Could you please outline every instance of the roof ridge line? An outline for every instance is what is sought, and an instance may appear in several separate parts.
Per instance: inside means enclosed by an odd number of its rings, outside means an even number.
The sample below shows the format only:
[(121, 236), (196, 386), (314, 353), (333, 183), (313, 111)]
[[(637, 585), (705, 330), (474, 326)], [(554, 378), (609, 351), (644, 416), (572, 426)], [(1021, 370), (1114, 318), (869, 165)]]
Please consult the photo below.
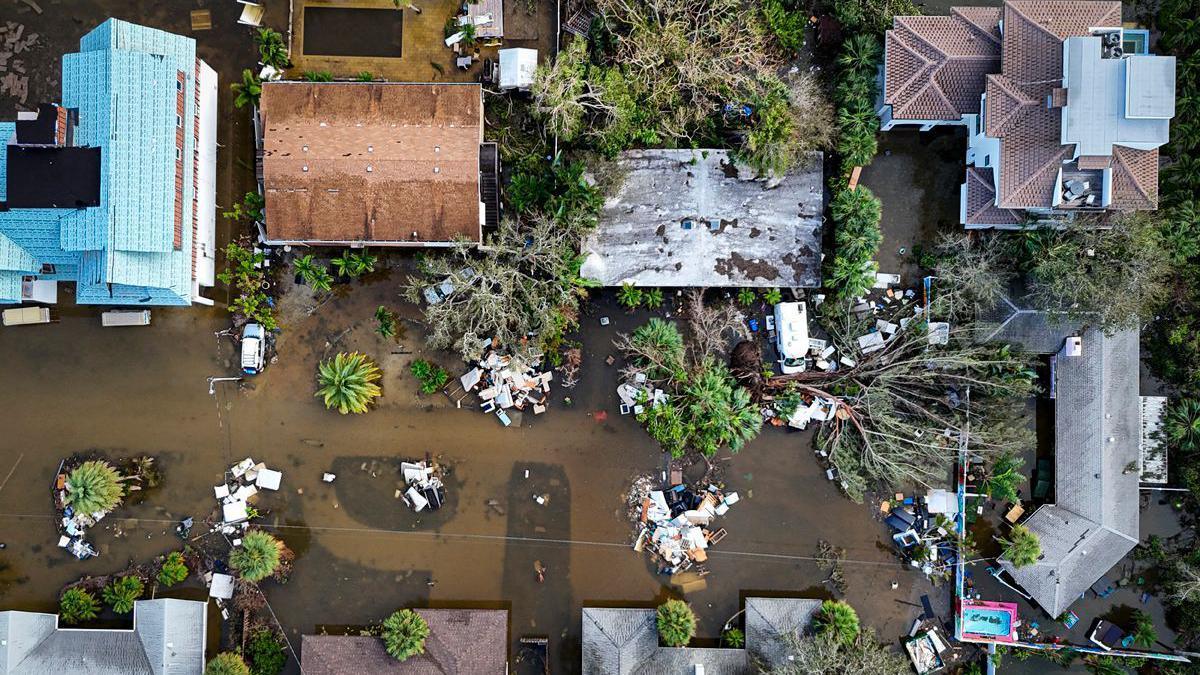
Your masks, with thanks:
[[(1023, 182), (1012, 191), (1011, 195), (1016, 195), (1032, 184), (1039, 174), (1054, 162), (1057, 161), (1061, 162), (1063, 152), (1062, 148), (1067, 146), (1060, 146), (1060, 151), (1056, 154), (1052, 155), (1035, 170), (1030, 173)], [(1004, 208), (1015, 208), (1020, 209), (1028, 207), (1001, 207)], [(1000, 194), (999, 188), (996, 194)], [(1006, 193), (1005, 198), (1010, 196)], [(1000, 151), (1003, 152), (1003, 146)]]

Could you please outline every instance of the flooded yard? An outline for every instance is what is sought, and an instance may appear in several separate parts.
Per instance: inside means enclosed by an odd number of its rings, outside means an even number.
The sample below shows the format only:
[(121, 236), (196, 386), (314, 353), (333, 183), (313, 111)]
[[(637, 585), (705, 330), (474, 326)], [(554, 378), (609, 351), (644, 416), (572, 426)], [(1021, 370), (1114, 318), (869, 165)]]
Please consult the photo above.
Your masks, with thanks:
[[(0, 601), (7, 608), (53, 611), (58, 588), (84, 574), (105, 574), (180, 546), (172, 525), (187, 514), (202, 519), (213, 507), (212, 489), (226, 468), (247, 455), (284, 471), (283, 488), (258, 500), (265, 526), (275, 529), (298, 555), (289, 583), (264, 585), (272, 607), (296, 647), (301, 634), (370, 624), (401, 605), (507, 607), (511, 612), (510, 636), (548, 635), (555, 673), (578, 670), (579, 611), (583, 605), (649, 605), (668, 594), (667, 577), (655, 575), (647, 558), (632, 551), (622, 495), (634, 475), (661, 471), (664, 457), (631, 418), (617, 414), (616, 368), (605, 365), (615, 333), (641, 322), (602, 298), (584, 320), (586, 361), (581, 384), (572, 391), (555, 388), (549, 412), (506, 430), (491, 416), (455, 408), (444, 395), (421, 397), (406, 367), (411, 357), (432, 357), (459, 371), (445, 354), (424, 354), (414, 324), (399, 345), (384, 344), (373, 332), (373, 308), (386, 303), (411, 320), (417, 310), (396, 300), (398, 272), (346, 290), (308, 316), (309, 292), (297, 288), (283, 301), (285, 329), (278, 342), (278, 362), (243, 388), (221, 383), (210, 397), (206, 377), (234, 374), (232, 343), (213, 334), (227, 325), (223, 309), (155, 310), (153, 326), (134, 329), (102, 329), (93, 310), (65, 310), (61, 324), (0, 331), (0, 348), (9, 358), (0, 399), (13, 420), (0, 443), (0, 470), (10, 476), (0, 489), (0, 540), (7, 544)], [(810, 435), (769, 428), (724, 467), (728, 487), (744, 497), (720, 523), (730, 534), (711, 554), (706, 589), (687, 595), (701, 617), (700, 637), (715, 638), (748, 593), (826, 596), (825, 574), (810, 559), (822, 538), (846, 549), (847, 598), (888, 637), (899, 636), (916, 611), (909, 603), (930, 590), (880, 546), (884, 533), (869, 509), (841, 498), (813, 459)], [(57, 547), (48, 486), (63, 455), (95, 449), (116, 457), (150, 453), (160, 458), (165, 484), (135, 506), (124, 507), (93, 531), (102, 557), (78, 563)], [(327, 351), (360, 349), (377, 357), (385, 372), (382, 404), (366, 416), (341, 416), (325, 410), (312, 393), (315, 364)], [(448, 465), (448, 504), (440, 511), (415, 515), (396, 498), (399, 461), (429, 455)], [(339, 475), (333, 485), (320, 482), (325, 471)], [(546, 568), (545, 583), (537, 583), (536, 565)], [(611, 316), (611, 326), (599, 327), (598, 316)], [(550, 495), (544, 506), (533, 495)]]

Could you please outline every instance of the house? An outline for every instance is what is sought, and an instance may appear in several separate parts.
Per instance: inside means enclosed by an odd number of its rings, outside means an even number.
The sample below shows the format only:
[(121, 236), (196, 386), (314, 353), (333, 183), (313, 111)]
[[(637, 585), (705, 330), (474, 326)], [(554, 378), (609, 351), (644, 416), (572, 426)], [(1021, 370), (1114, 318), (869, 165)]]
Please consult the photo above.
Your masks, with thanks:
[(388, 655), (381, 638), (352, 635), (306, 635), (302, 637), (301, 650), (302, 669), (305, 675), (355, 675), (361, 673), (380, 675), (452, 675), (462, 673), (477, 675), (503, 675), (507, 673), (508, 635), (508, 612), (504, 610), (462, 609), (415, 609), (427, 623), (431, 631), (425, 642), (425, 652), (401, 662)]
[(260, 103), (261, 129), (260, 144), (262, 188), (265, 201), (265, 241), (275, 245), (444, 247), (461, 240), (480, 242), (484, 225), (494, 225), (498, 215), (495, 146), (483, 143), (482, 89), (479, 84), (446, 83), (428, 84), (380, 82), (310, 82), (282, 81), (264, 83)]
[(1148, 54), (1144, 31), (1122, 28), (1120, 2), (1085, 0), (1009, 0), (1002, 8), (955, 7), (949, 16), (896, 17), (886, 36), (880, 115), (884, 131), (899, 125), (915, 125), (925, 130), (942, 125), (964, 126), (968, 131), (967, 170), (960, 192), (960, 220), (966, 227), (1016, 229), (1031, 221), (1062, 221), (1086, 214), (1103, 215), (1158, 208), (1158, 149), (1168, 141), (1169, 122), (1175, 111), (1175, 57)]
[(51, 614), (17, 611), (0, 611), (0, 675), (160, 675), (201, 675), (205, 668), (205, 647), (207, 627), (207, 605), (203, 602), (173, 599), (138, 600), (134, 604), (132, 629), (71, 629), (58, 627), (58, 616)]
[(40, 106), (36, 112), (19, 112), (16, 122), (0, 122), (0, 303), (56, 302), (58, 282), (74, 282), (76, 303), (135, 306), (213, 304), (200, 290), (214, 285), (217, 74), (196, 56), (195, 40), (111, 18), (80, 39), (80, 51), (62, 57), (62, 101)]
[(783, 665), (788, 661), (788, 638), (801, 636), (821, 606), (820, 600), (752, 597), (745, 600), (745, 648), (673, 648), (659, 646), (655, 609), (583, 608), (582, 667), (584, 675), (747, 675), (760, 673), (757, 663), (769, 667)]
[(816, 151), (772, 188), (762, 181), (741, 179), (727, 150), (629, 150), (618, 157), (616, 170), (624, 182), (604, 204), (597, 228), (583, 242), (584, 263), (580, 275), (608, 286), (625, 285), (675, 287), (819, 287), (823, 205), (822, 154)]
[(1142, 408), (1139, 395), (1139, 338), (1137, 330), (1123, 330), (1107, 336), (1103, 330), (1058, 320), (1047, 313), (1019, 308), (1020, 304), (1007, 299), (1004, 306), (1011, 310), (1007, 318), (987, 322), (987, 339), (1020, 345), (1034, 353), (1052, 353), (1050, 395), (1054, 400), (1054, 501), (1040, 506), (1022, 523), (1040, 538), (1042, 555), (1034, 565), (1017, 568), (1002, 556), (1000, 564), (1052, 618), (1058, 616), (1138, 545), (1139, 537), (1139, 475)]

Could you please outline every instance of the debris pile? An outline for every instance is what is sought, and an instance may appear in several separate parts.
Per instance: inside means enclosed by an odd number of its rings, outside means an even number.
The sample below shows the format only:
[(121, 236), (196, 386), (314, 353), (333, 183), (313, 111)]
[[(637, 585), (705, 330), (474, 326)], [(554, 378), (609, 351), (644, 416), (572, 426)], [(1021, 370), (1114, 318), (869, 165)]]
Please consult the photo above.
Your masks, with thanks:
[(17, 56), (37, 45), (39, 34), (26, 31), (25, 25), (7, 20), (0, 28), (0, 95), (12, 96), (21, 104), (25, 104), (28, 97), (28, 80), (23, 59), (13, 57)]
[(65, 506), (67, 472), (61, 469), (56, 478), (55, 489), (56, 505), (61, 508), (59, 523), (60, 535), (58, 546), (66, 549), (80, 561), (98, 555), (97, 551), (93, 545), (85, 539), (86, 530), (96, 524), (106, 516), (108, 512), (82, 513), (76, 513), (70, 504)]
[[(257, 513), (250, 502), (262, 490), (275, 491), (279, 489), (282, 476), (281, 472), (267, 468), (264, 463), (256, 463), (252, 458), (248, 457), (230, 468), (226, 473), (225, 480), (212, 489), (221, 509), (221, 518), (218, 528), (224, 535), (237, 535), (248, 527), (249, 522)], [(239, 545), (241, 539), (233, 539), (234, 546)]]
[(439, 509), (444, 503), (446, 494), (445, 486), (441, 478), (441, 471), (439, 466), (425, 461), (415, 463), (409, 462), (401, 462), (401, 470), (407, 490), (403, 492), (404, 501), (416, 512), (420, 512), (427, 508), (431, 510)]
[(894, 532), (892, 538), (903, 559), (926, 575), (932, 578), (946, 577), (957, 561), (957, 548), (952, 520), (958, 514), (958, 501), (956, 495), (945, 490), (935, 489), (928, 492), (927, 496), (906, 497), (903, 493), (896, 493), (894, 501), (884, 501), (881, 505), (884, 521)]
[(481, 410), (488, 415), (494, 413), (504, 426), (510, 426), (513, 422), (509, 415), (510, 410), (523, 411), (529, 408), (536, 416), (546, 412), (553, 373), (541, 371), (540, 358), (527, 360), (511, 354), (503, 354), (489, 343), (483, 356), (474, 367), (460, 377), (460, 387), (450, 394), (452, 399), (456, 395), (461, 395), (454, 402), (461, 407), (461, 399), (473, 391), (479, 397)]
[(633, 382), (624, 382), (617, 386), (617, 393), (621, 401), (620, 414), (625, 415), (632, 413), (636, 415), (643, 413), (646, 404), (656, 407), (668, 401), (670, 397), (661, 389), (647, 385), (647, 378), (645, 372), (639, 372), (635, 374)]
[(691, 570), (706, 574), (707, 549), (722, 540), (728, 534), (723, 528), (712, 530), (711, 525), (714, 518), (724, 515), (740, 498), (736, 492), (725, 493), (712, 484), (703, 489), (693, 490), (680, 483), (666, 490), (651, 490), (642, 499), (641, 508), (637, 518), (640, 528), (634, 548), (637, 552), (647, 548), (658, 563), (658, 572), (672, 575)]

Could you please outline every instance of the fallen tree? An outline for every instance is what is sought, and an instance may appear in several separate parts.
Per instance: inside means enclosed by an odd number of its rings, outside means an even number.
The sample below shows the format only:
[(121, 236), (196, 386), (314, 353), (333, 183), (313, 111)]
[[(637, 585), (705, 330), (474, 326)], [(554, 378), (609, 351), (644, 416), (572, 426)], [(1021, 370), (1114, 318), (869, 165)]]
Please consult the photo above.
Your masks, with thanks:
[[(761, 393), (775, 398), (820, 397), (835, 402), (836, 416), (820, 430), (818, 441), (839, 473), (844, 491), (858, 502), (870, 488), (943, 484), (962, 443), (967, 441), (972, 453), (990, 455), (1018, 451), (1032, 443), (1032, 433), (1023, 419), (1025, 401), (1036, 389), (1032, 359), (1004, 345), (980, 343), (980, 331), (968, 316), (958, 316), (951, 309), (969, 305), (952, 292), (937, 297), (928, 308), (916, 301), (895, 302), (883, 314), (858, 316), (849, 306), (831, 302), (821, 307), (821, 320), (839, 354), (852, 360), (835, 371), (809, 370), (791, 375), (774, 376), (763, 381)], [(878, 319), (896, 326), (896, 332), (879, 349), (863, 355), (857, 340), (875, 326)], [(925, 315), (946, 317), (950, 325), (935, 325), (932, 334)]]

